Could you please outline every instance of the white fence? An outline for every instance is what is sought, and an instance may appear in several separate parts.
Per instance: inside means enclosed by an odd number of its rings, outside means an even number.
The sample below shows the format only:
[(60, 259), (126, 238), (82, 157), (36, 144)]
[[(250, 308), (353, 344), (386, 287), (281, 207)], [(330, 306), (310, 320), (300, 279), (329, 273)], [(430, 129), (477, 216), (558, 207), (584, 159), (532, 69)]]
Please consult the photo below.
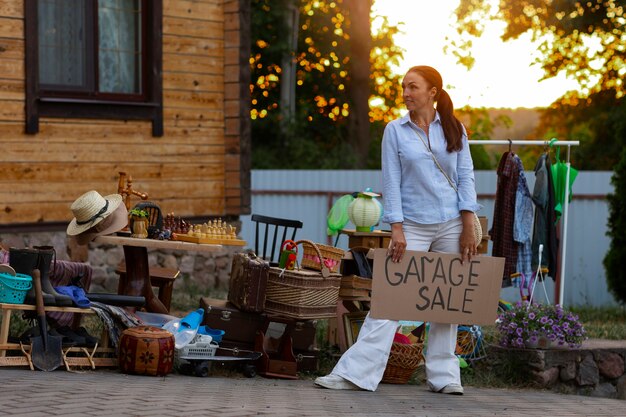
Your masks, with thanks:
[[(370, 186), (374, 191), (381, 191), (381, 171), (252, 170), (252, 213), (298, 220), (305, 224), (296, 237), (323, 243), (334, 242), (335, 237), (329, 238), (326, 234), (326, 217), (331, 206), (341, 195), (363, 190)], [(569, 208), (564, 304), (600, 306), (617, 303), (608, 291), (602, 262), (610, 243), (606, 233), (608, 213), (606, 194), (611, 193), (613, 189), (610, 183), (612, 172), (580, 172), (573, 187), (574, 197)], [(479, 202), (483, 207), (479, 214), (488, 217), (491, 226), (497, 177), (495, 171), (476, 171), (476, 184)], [(242, 216), (242, 238), (254, 245), (254, 230), (249, 216)], [(519, 301), (519, 295), (516, 288), (502, 289), (502, 297), (510, 301)], [(552, 280), (548, 280), (546, 288), (550, 301), (554, 302), (554, 288)], [(337, 246), (347, 249), (347, 236), (340, 236)], [(531, 191), (534, 184), (534, 172), (526, 172)], [(382, 224), (376, 228), (389, 229), (388, 224)], [(349, 223), (346, 228), (355, 227)]]

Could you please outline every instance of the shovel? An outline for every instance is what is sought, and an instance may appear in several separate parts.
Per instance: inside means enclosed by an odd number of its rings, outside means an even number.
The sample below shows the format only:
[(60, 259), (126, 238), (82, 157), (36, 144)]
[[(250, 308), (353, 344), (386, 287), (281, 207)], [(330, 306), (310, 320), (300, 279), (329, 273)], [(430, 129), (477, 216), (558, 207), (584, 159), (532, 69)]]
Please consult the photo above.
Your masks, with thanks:
[(37, 318), (40, 332), (39, 336), (31, 337), (31, 359), (34, 366), (38, 369), (44, 371), (52, 371), (63, 365), (62, 352), (62, 337), (48, 334), (46, 317), (44, 307), (40, 276), (40, 271), (36, 268), (32, 273), (32, 277), (35, 290)]

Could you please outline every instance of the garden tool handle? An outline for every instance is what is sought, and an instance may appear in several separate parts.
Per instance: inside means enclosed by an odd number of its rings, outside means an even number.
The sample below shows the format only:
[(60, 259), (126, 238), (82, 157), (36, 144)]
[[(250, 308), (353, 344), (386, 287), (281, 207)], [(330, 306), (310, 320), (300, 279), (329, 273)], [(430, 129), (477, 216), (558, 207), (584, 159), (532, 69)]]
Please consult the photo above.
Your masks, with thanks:
[(32, 279), (35, 291), (36, 312), (38, 316), (45, 316), (45, 312), (44, 305), (42, 289), (41, 283), (40, 272), (38, 269), (34, 269), (31, 274), (32, 274)]

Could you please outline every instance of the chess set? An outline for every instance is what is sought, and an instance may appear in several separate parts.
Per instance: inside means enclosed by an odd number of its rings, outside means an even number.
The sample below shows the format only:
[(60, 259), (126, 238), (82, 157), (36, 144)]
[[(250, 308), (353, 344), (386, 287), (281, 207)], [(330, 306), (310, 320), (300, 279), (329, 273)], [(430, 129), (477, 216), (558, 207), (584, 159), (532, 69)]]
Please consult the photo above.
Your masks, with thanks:
[(220, 219), (216, 219), (202, 224), (185, 224), (182, 228), (172, 233), (172, 240), (184, 241), (201, 244), (218, 244), (230, 246), (242, 246), (246, 245), (246, 241), (237, 238), (236, 228)]

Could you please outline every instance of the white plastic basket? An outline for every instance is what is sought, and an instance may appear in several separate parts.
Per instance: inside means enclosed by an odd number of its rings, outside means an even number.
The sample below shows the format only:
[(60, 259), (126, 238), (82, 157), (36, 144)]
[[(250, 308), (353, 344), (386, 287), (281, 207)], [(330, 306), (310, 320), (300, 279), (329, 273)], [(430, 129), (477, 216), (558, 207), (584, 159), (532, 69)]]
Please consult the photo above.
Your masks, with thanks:
[(212, 337), (207, 335), (196, 335), (191, 343), (177, 350), (177, 355), (179, 359), (192, 360), (197, 360), (208, 359), (214, 356), (219, 345), (212, 341)]

